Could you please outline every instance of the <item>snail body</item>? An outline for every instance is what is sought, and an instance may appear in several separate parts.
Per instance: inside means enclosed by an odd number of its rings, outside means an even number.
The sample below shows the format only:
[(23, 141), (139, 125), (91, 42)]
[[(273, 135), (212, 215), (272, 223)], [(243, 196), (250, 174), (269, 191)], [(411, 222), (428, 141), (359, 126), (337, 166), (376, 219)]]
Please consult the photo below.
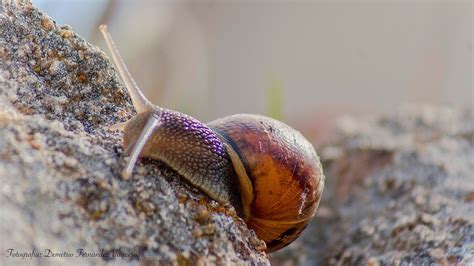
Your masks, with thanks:
[(123, 146), (130, 159), (122, 174), (125, 179), (130, 178), (134, 166), (139, 156), (163, 161), (192, 184), (220, 203), (233, 205), (249, 227), (254, 230), (259, 238), (265, 241), (269, 253), (289, 244), (299, 236), (315, 214), (321, 197), (324, 185), (324, 177), (321, 164), (313, 147), (298, 131), (279, 121), (259, 115), (241, 114), (221, 118), (205, 124), (190, 116), (182, 113), (152, 105), (144, 96), (129, 74), (105, 26), (100, 27), (116, 65), (138, 113), (123, 125)]

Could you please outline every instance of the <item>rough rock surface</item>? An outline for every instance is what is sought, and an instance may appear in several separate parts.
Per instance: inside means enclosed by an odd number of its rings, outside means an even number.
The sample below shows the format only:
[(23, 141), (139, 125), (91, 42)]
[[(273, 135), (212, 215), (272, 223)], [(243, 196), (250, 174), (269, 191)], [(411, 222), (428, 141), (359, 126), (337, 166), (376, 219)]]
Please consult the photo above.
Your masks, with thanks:
[(277, 265), (366, 265), (474, 265), (474, 121), (472, 112), (440, 107), (435, 108), (426, 106), (403, 108), (388, 116), (364, 120), (348, 118), (341, 120), (337, 139), (333, 144), (320, 149), (328, 182), (318, 214), (302, 237), (288, 248), (270, 256), (270, 261)]
[(129, 99), (104, 53), (75, 34), (70, 27), (57, 25), (53, 20), (27, 3), (16, 6), (4, 2), (0, 7), (0, 210), (0, 261), (0, 265), (37, 264), (46, 265), (128, 263), (176, 262), (181, 264), (192, 261), (227, 264), (240, 262), (269, 263), (266, 254), (262, 252), (264, 245), (236, 214), (231, 206), (223, 207), (189, 186), (174, 172), (158, 162), (143, 159), (138, 165), (133, 181), (125, 181), (120, 178), (120, 172), (123, 167), (120, 133), (109, 130), (109, 126), (127, 120), (134, 112)]

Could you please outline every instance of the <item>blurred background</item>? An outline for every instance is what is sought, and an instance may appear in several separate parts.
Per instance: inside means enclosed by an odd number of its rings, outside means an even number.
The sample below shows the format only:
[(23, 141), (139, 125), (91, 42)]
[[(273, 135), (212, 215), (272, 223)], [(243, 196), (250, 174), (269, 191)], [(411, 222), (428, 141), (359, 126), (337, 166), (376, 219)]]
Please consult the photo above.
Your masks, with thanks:
[(418, 104), (449, 105), (471, 107), (474, 101), (472, 82), (472, 66), (472, 1), (451, 0), (429, 1), (421, 0), (337, 1), (219, 1), (215, 0), (181, 1), (71, 0), (34, 0), (32, 1), (60, 24), (68, 24), (84, 38), (106, 50), (98, 29), (98, 24), (107, 23), (118, 48), (136, 81), (154, 103), (187, 113), (205, 121), (237, 113), (259, 113), (278, 118), (297, 128), (318, 146), (328, 140), (335, 120), (344, 114), (359, 115), (387, 113), (404, 104)]

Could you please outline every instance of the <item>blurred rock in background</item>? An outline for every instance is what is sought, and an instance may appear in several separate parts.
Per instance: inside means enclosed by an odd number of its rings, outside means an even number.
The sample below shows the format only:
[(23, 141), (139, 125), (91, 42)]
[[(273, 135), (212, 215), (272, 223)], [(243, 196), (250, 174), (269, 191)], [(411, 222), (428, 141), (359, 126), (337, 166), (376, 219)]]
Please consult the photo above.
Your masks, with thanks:
[(270, 255), (271, 264), (279, 265), (474, 265), (474, 118), (471, 111), (443, 107), (423, 106), (400, 108), (391, 115), (361, 119), (346, 117), (339, 122), (336, 141), (319, 150), (327, 180), (322, 202), (315, 218), (302, 236), (286, 249)]

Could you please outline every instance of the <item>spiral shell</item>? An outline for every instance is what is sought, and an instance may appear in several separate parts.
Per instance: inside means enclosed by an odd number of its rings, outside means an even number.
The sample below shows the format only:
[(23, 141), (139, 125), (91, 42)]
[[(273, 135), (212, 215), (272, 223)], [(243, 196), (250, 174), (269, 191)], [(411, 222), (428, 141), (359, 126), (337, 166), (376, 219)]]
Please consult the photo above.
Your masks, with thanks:
[(245, 114), (238, 114), (213, 121), (207, 125), (223, 139), (228, 146), (228, 151), (235, 169), (238, 174), (244, 215), (244, 219), (250, 228), (254, 229), (259, 237), (266, 242), (268, 252), (280, 249), (290, 243), (299, 236), (315, 214), (320, 201), (324, 185), (324, 177), (320, 161), (313, 147), (298, 131), (279, 121), (264, 116)]

